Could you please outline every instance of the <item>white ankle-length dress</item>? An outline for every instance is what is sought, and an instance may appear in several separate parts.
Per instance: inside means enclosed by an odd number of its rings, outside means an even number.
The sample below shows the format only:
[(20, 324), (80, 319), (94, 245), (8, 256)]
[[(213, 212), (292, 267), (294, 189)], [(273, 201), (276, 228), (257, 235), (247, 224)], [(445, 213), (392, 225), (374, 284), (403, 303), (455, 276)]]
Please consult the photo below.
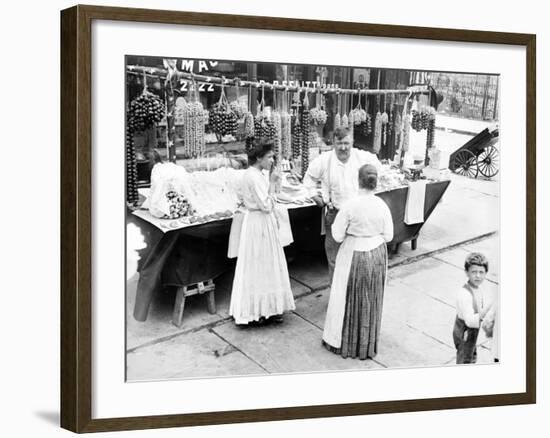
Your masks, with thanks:
[(241, 188), (241, 194), (246, 210), (241, 228), (237, 260), (231, 298), (229, 314), (234, 317), (236, 324), (243, 324), (276, 315), (295, 309), (286, 260), (281, 241), (276, 217), (274, 212), (275, 200), (269, 194), (269, 183), (265, 175), (258, 169), (251, 167), (244, 172)]

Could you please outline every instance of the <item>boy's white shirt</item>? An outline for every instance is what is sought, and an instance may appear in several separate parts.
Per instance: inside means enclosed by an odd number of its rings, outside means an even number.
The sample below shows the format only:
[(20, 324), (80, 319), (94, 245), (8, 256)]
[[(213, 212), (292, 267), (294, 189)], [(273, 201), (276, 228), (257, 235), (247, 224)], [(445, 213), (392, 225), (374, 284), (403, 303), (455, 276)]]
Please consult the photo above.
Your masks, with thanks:
[[(457, 291), (456, 298), (456, 306), (457, 316), (465, 322), (466, 326), (473, 328), (480, 328), (480, 317), (479, 313), (475, 313), (472, 301), (472, 296), (466, 288), (462, 287)], [(479, 312), (481, 312), (490, 307), (494, 308), (493, 303), (496, 297), (482, 284), (477, 288), (471, 287)], [(495, 313), (492, 309), (487, 312), (484, 319), (484, 323), (487, 322), (495, 317)]]

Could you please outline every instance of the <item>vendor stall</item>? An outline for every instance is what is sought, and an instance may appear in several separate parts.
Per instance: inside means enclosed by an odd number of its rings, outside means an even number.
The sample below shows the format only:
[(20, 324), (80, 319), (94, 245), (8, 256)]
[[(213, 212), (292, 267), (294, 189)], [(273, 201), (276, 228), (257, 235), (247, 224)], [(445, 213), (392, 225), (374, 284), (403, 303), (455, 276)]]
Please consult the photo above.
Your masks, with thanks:
[[(226, 257), (232, 218), (225, 218), (210, 222), (185, 226), (175, 230), (164, 230), (158, 226), (158, 221), (145, 210), (137, 210), (128, 219), (139, 226), (144, 235), (147, 246), (141, 255), (140, 273), (133, 316), (139, 321), (146, 320), (149, 307), (154, 294), (159, 292), (163, 286), (172, 285), (191, 284), (215, 278), (233, 266), (233, 262)], [(321, 219), (321, 210), (313, 204), (294, 205), (288, 210), (294, 237), (294, 246), (298, 251), (302, 248), (322, 250)], [(390, 208), (394, 224), (394, 239), (388, 244), (395, 251), (400, 243), (411, 241), (414, 248), (424, 222), (409, 225), (404, 222), (407, 206), (408, 187), (402, 187), (391, 190), (380, 192), (376, 195), (383, 199)], [(428, 219), (448, 187), (450, 181), (435, 181), (425, 184), (425, 199), (423, 207), (424, 221)]]
[[(369, 135), (372, 140), (370, 151), (389, 157), (380, 165), (378, 194), (390, 208), (394, 223), (394, 239), (388, 246), (395, 253), (402, 242), (411, 241), (414, 250), (421, 227), (431, 214), (449, 185), (444, 172), (433, 172), (428, 180), (421, 170), (428, 162), (428, 151), (434, 144), (434, 110), (425, 105), (421, 96), (430, 95), (429, 87), (417, 86), (401, 89), (347, 89), (320, 81), (311, 84), (252, 81), (200, 75), (178, 71), (174, 63), (166, 62), (165, 69), (128, 66), (128, 73), (143, 78), (143, 92), (129, 103), (127, 130), (127, 221), (135, 223), (143, 233), (147, 246), (141, 255), (134, 319), (145, 321), (152, 298), (163, 286), (185, 286), (208, 283), (233, 266), (229, 237), (232, 224), (240, 214), (239, 182), (246, 165), (246, 151), (255, 138), (267, 138), (274, 144), (277, 166), (283, 177), (276, 198), (280, 221), (287, 225), (291, 251), (321, 250), (323, 246), (321, 209), (313, 203), (311, 191), (302, 184), (302, 178), (314, 157), (330, 148), (332, 130), (345, 126), (357, 135)], [(150, 176), (150, 188), (145, 189), (136, 180), (135, 132), (156, 127), (163, 129), (165, 153), (156, 153)], [(405, 166), (410, 128), (427, 131), (426, 159)], [(199, 83), (218, 87), (221, 91), (209, 109), (201, 99)], [(147, 90), (147, 77), (164, 79), (163, 92), (158, 96)], [(327, 112), (326, 95), (332, 96), (333, 108)], [(233, 101), (228, 98), (229, 88), (233, 88)], [(267, 92), (271, 94), (267, 105)]]

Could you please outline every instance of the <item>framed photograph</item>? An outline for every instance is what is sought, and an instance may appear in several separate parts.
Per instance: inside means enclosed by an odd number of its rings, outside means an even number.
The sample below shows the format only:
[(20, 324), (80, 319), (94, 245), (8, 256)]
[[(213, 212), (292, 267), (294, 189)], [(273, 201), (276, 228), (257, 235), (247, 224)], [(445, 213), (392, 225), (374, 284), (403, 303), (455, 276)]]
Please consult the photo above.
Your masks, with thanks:
[(386, 25), (75, 5), (61, 12), (61, 426), (78, 433), (536, 403), (536, 361), (536, 201), (536, 114), (535, 35)]

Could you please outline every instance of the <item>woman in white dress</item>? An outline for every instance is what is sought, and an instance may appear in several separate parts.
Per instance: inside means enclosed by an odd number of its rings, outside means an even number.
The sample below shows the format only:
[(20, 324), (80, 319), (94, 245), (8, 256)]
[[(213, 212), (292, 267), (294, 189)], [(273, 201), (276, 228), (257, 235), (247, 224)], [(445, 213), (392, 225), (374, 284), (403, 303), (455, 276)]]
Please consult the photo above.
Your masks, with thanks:
[[(268, 319), (281, 323), (283, 313), (295, 309), (286, 260), (280, 238), (277, 220), (274, 212), (275, 204), (275, 188), (281, 177), (277, 171), (273, 171), (274, 156), (272, 143), (260, 142), (255, 144), (249, 154), (249, 167), (244, 174), (241, 187), (241, 195), (246, 209), (241, 228), (239, 245), (229, 313), (238, 325), (264, 321)], [(263, 171), (270, 171), (269, 179)]]
[(388, 260), (386, 243), (393, 239), (393, 223), (390, 210), (384, 201), (373, 193), (377, 184), (377, 168), (367, 163), (359, 169), (359, 195), (346, 201), (339, 211), (332, 226), (333, 237), (338, 242), (343, 242), (338, 251), (323, 334), (323, 345), (331, 351), (342, 356), (362, 359), (373, 358), (377, 355), (382, 312), (382, 307)]

